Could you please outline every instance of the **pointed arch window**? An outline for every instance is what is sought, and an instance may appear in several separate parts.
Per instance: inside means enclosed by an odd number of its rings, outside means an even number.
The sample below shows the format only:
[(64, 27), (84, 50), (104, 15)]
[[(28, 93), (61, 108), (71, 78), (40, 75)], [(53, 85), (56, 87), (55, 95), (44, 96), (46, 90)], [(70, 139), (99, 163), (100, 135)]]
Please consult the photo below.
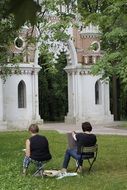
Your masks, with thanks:
[(96, 80), (95, 87), (95, 104), (101, 104), (102, 100), (101, 95), (102, 97), (101, 93), (102, 95), (102, 87), (101, 82), (99, 79), (97, 82)]
[(18, 85), (18, 108), (26, 108), (26, 85), (24, 81), (22, 80), (21, 80)]

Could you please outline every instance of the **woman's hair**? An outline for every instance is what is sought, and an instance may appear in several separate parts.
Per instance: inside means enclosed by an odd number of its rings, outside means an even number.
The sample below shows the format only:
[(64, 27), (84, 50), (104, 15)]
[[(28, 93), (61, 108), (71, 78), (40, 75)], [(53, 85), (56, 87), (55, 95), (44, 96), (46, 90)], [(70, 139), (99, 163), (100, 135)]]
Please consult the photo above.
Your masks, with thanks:
[(83, 132), (88, 131), (88, 132), (92, 131), (92, 127), (90, 123), (89, 122), (86, 122), (82, 123), (82, 128)]
[(33, 133), (38, 133), (39, 132), (39, 128), (37, 124), (31, 124), (29, 127), (28, 131), (32, 132)]

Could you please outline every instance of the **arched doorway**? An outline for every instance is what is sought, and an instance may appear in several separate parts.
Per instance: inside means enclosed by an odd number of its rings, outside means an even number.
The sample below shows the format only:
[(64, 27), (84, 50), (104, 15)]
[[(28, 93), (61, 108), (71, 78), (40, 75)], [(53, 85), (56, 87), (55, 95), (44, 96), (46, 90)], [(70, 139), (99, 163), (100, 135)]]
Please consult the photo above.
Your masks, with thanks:
[(43, 117), (44, 121), (64, 121), (64, 118), (68, 110), (68, 92), (67, 78), (67, 74), (64, 70), (64, 68), (67, 64), (66, 56), (64, 52), (61, 52), (58, 57), (58, 58), (54, 64), (52, 64), (48, 63), (49, 59), (45, 56), (47, 55), (42, 55), (39, 59), (39, 63), (42, 68), (39, 74), (39, 113), (42, 119)]

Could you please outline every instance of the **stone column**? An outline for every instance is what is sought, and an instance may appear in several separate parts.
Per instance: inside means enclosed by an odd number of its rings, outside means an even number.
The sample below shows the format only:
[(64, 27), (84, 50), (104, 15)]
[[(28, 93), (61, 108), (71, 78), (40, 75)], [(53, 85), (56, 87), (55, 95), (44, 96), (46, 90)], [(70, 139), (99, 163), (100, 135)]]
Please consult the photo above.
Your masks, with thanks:
[(76, 93), (77, 93), (76, 90), (76, 78), (74, 73), (73, 70), (69, 71), (70, 70), (66, 70), (66, 71), (68, 75), (68, 113), (66, 117), (65, 115), (65, 122), (68, 123), (75, 123), (75, 117), (77, 112), (77, 108)]
[(32, 75), (33, 79), (32, 81), (33, 91), (33, 120), (37, 121), (40, 120), (39, 109), (39, 100), (38, 95), (39, 97), (38, 92), (38, 73), (40, 69), (39, 65), (38, 67), (36, 67), (38, 66), (34, 67), (33, 72), (33, 77)]
[(0, 77), (0, 121), (3, 121), (3, 81)]

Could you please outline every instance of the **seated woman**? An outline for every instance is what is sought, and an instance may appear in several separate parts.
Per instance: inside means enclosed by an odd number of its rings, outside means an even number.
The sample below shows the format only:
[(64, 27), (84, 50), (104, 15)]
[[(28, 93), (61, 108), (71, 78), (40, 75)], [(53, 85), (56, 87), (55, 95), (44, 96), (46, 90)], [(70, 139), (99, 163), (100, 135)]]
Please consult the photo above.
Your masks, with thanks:
[(51, 159), (52, 157), (49, 150), (49, 146), (48, 141), (46, 137), (38, 134), (39, 130), (39, 128), (37, 124), (31, 124), (28, 130), (30, 132), (31, 136), (30, 138), (26, 140), (26, 144), (25, 155), (23, 162), (23, 173), (25, 176), (28, 167), (30, 163), (32, 160), (39, 161), (47, 161)]
[(95, 145), (97, 140), (96, 141), (96, 137), (95, 135), (90, 133), (92, 131), (92, 127), (90, 123), (89, 122), (85, 122), (83, 123), (82, 124), (82, 129), (83, 133), (78, 133), (72, 132), (72, 135), (76, 143), (76, 147), (74, 148), (70, 148), (66, 150), (64, 158), (62, 172), (66, 172), (67, 170), (68, 165), (71, 157), (73, 157), (77, 162), (78, 160), (79, 167), (80, 165), (79, 169), (81, 173), (82, 169), (82, 162), (80, 160), (81, 156), (80, 151), (81, 153), (81, 147), (84, 146), (88, 147), (93, 146)]

